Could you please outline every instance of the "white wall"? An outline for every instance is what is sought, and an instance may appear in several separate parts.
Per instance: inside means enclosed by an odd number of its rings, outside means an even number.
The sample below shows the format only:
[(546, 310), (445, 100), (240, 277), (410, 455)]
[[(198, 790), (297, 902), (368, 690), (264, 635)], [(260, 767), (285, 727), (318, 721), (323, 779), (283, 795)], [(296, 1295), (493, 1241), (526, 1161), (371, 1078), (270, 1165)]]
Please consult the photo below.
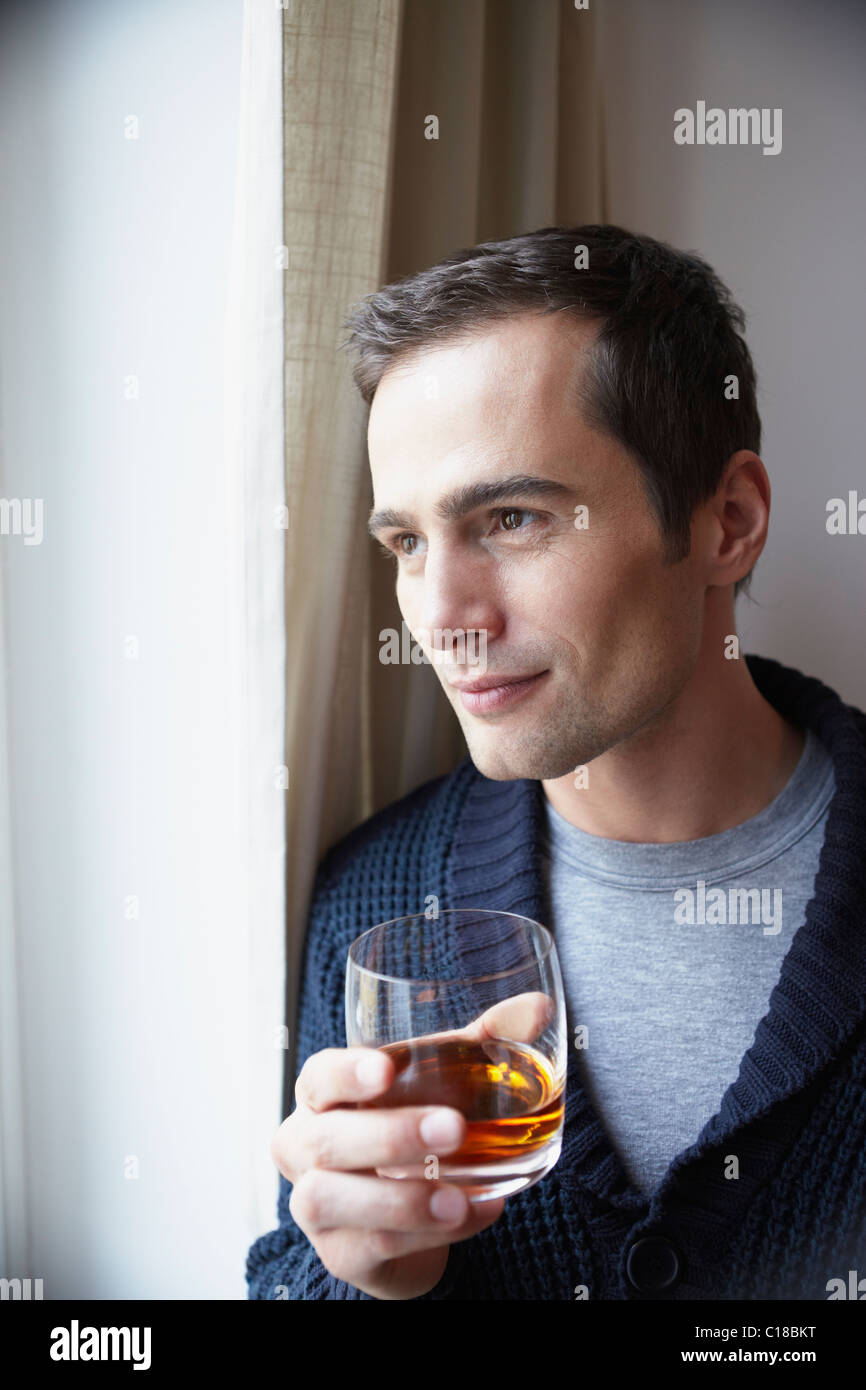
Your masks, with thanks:
[[(238, 929), (233, 768), (228, 749), (237, 666), (228, 620), (231, 528), (222, 436), (222, 338), (233, 209), (243, 8), (241, 0), (67, 0), (4, 7), (0, 83), (3, 305), (0, 322), (3, 496), (44, 498), (44, 541), (26, 548), (21, 537), (0, 538), (5, 580), (15, 908), (19, 954), (31, 1264), (17, 1247), (4, 1274), (44, 1278), (45, 1298), (244, 1298), (243, 1263), (249, 1236), (246, 1093), (246, 942)], [(131, 893), (141, 897), (140, 920), (127, 920), (123, 904)], [(124, 377), (140, 379), (140, 399), (124, 399)], [(138, 141), (123, 138), (128, 115), (141, 121)], [(139, 660), (125, 658), (126, 635), (139, 638)], [(140, 1177), (123, 1177), (128, 1155), (138, 1158)]]
[[(863, 325), (866, 319), (863, 249), (866, 239), (866, 7), (854, 0), (723, 0), (618, 0), (599, 6), (609, 178), (609, 220), (701, 253), (717, 270), (747, 314), (746, 336), (757, 366), (764, 439), (762, 454), (773, 489), (770, 535), (752, 582), (752, 598), (737, 601), (738, 626), (744, 646), (822, 678), (849, 701), (866, 708), (866, 652), (862, 638), (866, 536), (829, 536), (825, 527), (827, 501), (855, 489), (865, 498)], [(675, 146), (674, 109), (695, 106), (700, 98), (710, 106), (783, 108), (783, 150), (765, 157), (759, 147)]]

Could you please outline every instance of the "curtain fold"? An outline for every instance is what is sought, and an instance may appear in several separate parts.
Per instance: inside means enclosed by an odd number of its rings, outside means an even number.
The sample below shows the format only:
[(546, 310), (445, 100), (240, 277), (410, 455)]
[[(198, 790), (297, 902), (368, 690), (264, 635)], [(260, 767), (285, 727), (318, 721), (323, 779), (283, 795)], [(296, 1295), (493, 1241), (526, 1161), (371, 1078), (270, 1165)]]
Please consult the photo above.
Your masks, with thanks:
[[(345, 334), (341, 324), (351, 303), (381, 284), (385, 261), (393, 105), (401, 13), (401, 0), (295, 0), (283, 13), (284, 107), (283, 111), (285, 382), (285, 471), (289, 518), (286, 552), (286, 760), (289, 778), (287, 809), (287, 1018), (294, 1018), (297, 979), (310, 887), (320, 853), (372, 810), (370, 722), (375, 715), (365, 690), (373, 654), (367, 649), (371, 613), (368, 578), (369, 542), (364, 524), (370, 501), (366, 459), (366, 412), (351, 380), (351, 363), (338, 347)], [(291, 1085), (294, 1052), (290, 1049), (285, 1085)], [(292, 1105), (287, 1090), (283, 1113)]]

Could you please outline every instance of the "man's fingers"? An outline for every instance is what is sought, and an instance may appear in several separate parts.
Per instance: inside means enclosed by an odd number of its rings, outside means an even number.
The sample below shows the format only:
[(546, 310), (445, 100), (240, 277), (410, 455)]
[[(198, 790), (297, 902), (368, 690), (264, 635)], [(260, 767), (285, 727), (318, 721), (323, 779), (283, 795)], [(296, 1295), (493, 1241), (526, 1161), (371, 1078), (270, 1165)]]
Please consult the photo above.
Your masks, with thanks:
[(536, 1039), (556, 1016), (556, 1005), (551, 997), (541, 992), (528, 992), (500, 1001), (463, 1028), (422, 1035), (404, 1040), (404, 1046), (428, 1046), (433, 1043), (459, 1041), (508, 1041), (529, 1043)]
[(366, 1101), (387, 1090), (393, 1080), (394, 1063), (387, 1055), (375, 1048), (355, 1047), (324, 1049), (308, 1058), (298, 1077), (295, 1090), (297, 1103), (315, 1111), (324, 1111), (334, 1106)]
[[(502, 1213), (505, 1199), (500, 1197), (484, 1203), (470, 1203), (461, 1189), (427, 1181), (381, 1179), (363, 1174), (307, 1173), (293, 1190), (289, 1205), (295, 1222), (305, 1231), (328, 1268), (339, 1266), (351, 1283), (367, 1279), (379, 1264), (421, 1251), (457, 1244), (491, 1225)], [(437, 1220), (430, 1206), (437, 1192), (444, 1210), (450, 1204), (451, 1220)]]
[(557, 1008), (550, 996), (540, 992), (528, 992), (499, 1002), (487, 1010), (464, 1031), (463, 1036), (478, 1041), (505, 1039), (518, 1042), (530, 1042), (540, 1035), (552, 1020)]
[(311, 1168), (339, 1171), (377, 1168), (424, 1161), (431, 1153), (441, 1157), (457, 1150), (466, 1138), (467, 1121), (458, 1110), (440, 1106), (403, 1106), (393, 1109), (335, 1109), (324, 1114), (298, 1109), (284, 1122), (272, 1145), (272, 1156), (286, 1178), (291, 1182)]
[(469, 1218), (458, 1227), (442, 1228), (441, 1233), (434, 1231), (402, 1232), (384, 1229), (378, 1230), (355, 1231), (350, 1228), (323, 1234), (317, 1238), (317, 1245), (327, 1247), (331, 1241), (339, 1242), (350, 1262), (353, 1249), (357, 1251), (357, 1265), (370, 1270), (371, 1258), (377, 1263), (400, 1259), (422, 1251), (451, 1246), (469, 1238), (491, 1225), (502, 1214), (505, 1198), (498, 1198), (489, 1202), (473, 1204)]
[(527, 992), (498, 1002), (464, 1028), (420, 1036), (406, 1041), (408, 1045), (452, 1041), (498, 1041), (531, 1042), (541, 1034), (556, 1015), (556, 1005), (549, 996), (541, 992)]
[[(394, 1081), (395, 1064), (389, 1055), (375, 1047), (326, 1048), (308, 1058), (298, 1077), (295, 1090), (297, 1104), (320, 1113), (337, 1106), (366, 1102), (385, 1093)], [(498, 1002), (465, 1028), (408, 1040), (420, 1044), (446, 1040), (493, 1041), (501, 1039), (529, 1043), (539, 1036), (555, 1015), (556, 1007), (552, 999), (542, 992), (527, 992)]]
[(347, 1228), (383, 1230), (414, 1234), (446, 1232), (446, 1238), (451, 1241), (454, 1230), (471, 1219), (472, 1205), (465, 1193), (458, 1187), (436, 1181), (381, 1178), (375, 1175), (312, 1169), (303, 1174), (293, 1189), (290, 1200), (291, 1215), (307, 1233)]

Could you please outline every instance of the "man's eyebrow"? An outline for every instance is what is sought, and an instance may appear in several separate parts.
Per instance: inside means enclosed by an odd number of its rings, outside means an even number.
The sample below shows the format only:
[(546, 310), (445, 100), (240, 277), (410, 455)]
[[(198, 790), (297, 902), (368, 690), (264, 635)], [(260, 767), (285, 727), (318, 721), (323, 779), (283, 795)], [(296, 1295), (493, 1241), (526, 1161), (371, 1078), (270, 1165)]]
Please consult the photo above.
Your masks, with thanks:
[[(435, 515), (445, 520), (457, 519), (481, 506), (492, 506), (498, 503), (542, 497), (564, 500), (574, 496), (574, 490), (563, 483), (539, 476), (518, 474), (505, 478), (463, 485), (438, 501), (434, 508)], [(379, 531), (389, 528), (411, 529), (416, 523), (409, 514), (390, 508), (373, 511), (368, 520), (368, 531), (375, 537)]]

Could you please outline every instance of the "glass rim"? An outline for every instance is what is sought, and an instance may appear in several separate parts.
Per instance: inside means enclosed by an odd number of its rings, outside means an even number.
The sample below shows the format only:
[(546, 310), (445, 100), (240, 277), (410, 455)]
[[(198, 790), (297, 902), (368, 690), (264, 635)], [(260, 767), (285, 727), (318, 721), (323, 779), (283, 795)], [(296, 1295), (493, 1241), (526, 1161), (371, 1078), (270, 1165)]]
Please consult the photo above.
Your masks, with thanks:
[(437, 911), (436, 917), (430, 917), (424, 912), (403, 915), (374, 925), (363, 932), (350, 944), (347, 957), (347, 968), (370, 977), (395, 984), (457, 987), (461, 985), (485, 983), (506, 978), (526, 970), (529, 963), (524, 963), (505, 970), (479, 975), (462, 975), (454, 979), (430, 978), (418, 978), (391, 975), (373, 970), (354, 959), (353, 949), (368, 936), (381, 929), (401, 923), (419, 920), (435, 923), (440, 916), (463, 914), (490, 917), (505, 917), (528, 923), (542, 932), (543, 952), (538, 954), (533, 963), (540, 965), (548, 959), (555, 944), (552, 932), (541, 923), (522, 914), (494, 909), (459, 908), (444, 908)]

